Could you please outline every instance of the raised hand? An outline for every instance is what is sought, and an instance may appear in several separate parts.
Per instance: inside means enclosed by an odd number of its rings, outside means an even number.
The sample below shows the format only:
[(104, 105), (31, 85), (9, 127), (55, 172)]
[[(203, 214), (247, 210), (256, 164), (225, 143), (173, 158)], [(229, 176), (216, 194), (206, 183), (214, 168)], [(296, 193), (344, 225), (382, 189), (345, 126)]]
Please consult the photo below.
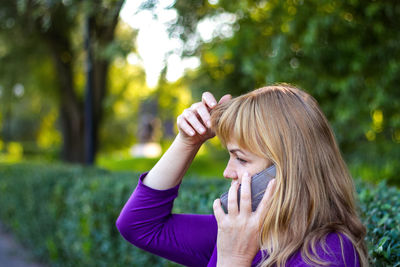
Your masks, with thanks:
[[(202, 95), (202, 101), (195, 103), (188, 108), (184, 110), (182, 114), (178, 116), (177, 120), (177, 124), (179, 132), (178, 138), (179, 138), (187, 145), (191, 146), (196, 145), (200, 145), (209, 139), (215, 136), (215, 134), (211, 128), (210, 114), (211, 110), (217, 106), (217, 102), (214, 96), (209, 92), (204, 92)], [(232, 97), (229, 95), (224, 95), (218, 103), (224, 102), (230, 99)]]

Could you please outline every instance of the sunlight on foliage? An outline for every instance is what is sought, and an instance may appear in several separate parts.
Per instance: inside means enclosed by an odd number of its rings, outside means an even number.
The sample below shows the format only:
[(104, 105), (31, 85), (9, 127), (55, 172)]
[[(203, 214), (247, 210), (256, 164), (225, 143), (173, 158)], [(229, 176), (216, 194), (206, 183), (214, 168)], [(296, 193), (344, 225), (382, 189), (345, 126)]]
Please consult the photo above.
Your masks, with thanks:
[(177, 115), (183, 112), (183, 111), (192, 101), (192, 96), (190, 91), (187, 87), (183, 87), (183, 86), (177, 90), (179, 90), (179, 92), (177, 95), (178, 100), (177, 103), (177, 111), (176, 115)]
[(219, 149), (224, 149), (224, 148), (219, 138), (217, 137), (209, 139), (209, 141), (207, 142), (211, 143), (211, 144)]
[(368, 140), (370, 141), (374, 141), (376, 137), (376, 135), (374, 131), (370, 130), (365, 134), (365, 135)]
[(380, 132), (382, 131), (383, 115), (382, 111), (380, 110), (375, 110), (373, 113), (372, 117), (373, 121), (373, 127), (374, 131), (379, 133)]
[(168, 119), (172, 119), (175, 121), (177, 116), (180, 114), (193, 103), (192, 95), (190, 90), (186, 84), (182, 80), (178, 80), (177, 82), (170, 84), (168, 83), (160, 85), (157, 89), (158, 100), (160, 109), (160, 116), (163, 120)]
[[(23, 157), (23, 146), (20, 144), (22, 143), (14, 142), (10, 142), (6, 145), (5, 149), (5, 153), (4, 154), (0, 154), (0, 162), (4, 162), (13, 163), (21, 161)], [(3, 144), (1, 140), (0, 141), (0, 146), (3, 146)]]
[(101, 150), (109, 152), (126, 148), (135, 143), (138, 124), (138, 119), (139, 109), (142, 102), (154, 93), (154, 89), (150, 89), (146, 84), (144, 70), (139, 64), (130, 64), (126, 58), (119, 57), (110, 65), (109, 76), (109, 92), (104, 104), (105, 112), (105, 116), (101, 126), (100, 133)]
[(17, 159), (18, 159), (22, 158), (23, 152), (23, 148), (21, 144), (17, 142), (10, 142), (7, 147), (7, 148), (9, 155)]
[(130, 102), (139, 100), (149, 96), (153, 90), (147, 87), (145, 83), (145, 79), (143, 69), (136, 65), (129, 65), (125, 59), (123, 60), (116, 60), (111, 66), (109, 75), (110, 79), (110, 85), (109, 89), (111, 94), (114, 94), (122, 99)]
[(371, 116), (372, 118), (372, 129), (368, 130), (365, 134), (367, 140), (371, 141), (375, 141), (376, 139), (376, 133), (378, 133), (382, 132), (383, 128), (383, 111), (378, 109), (373, 111)]
[(37, 137), (37, 143), (40, 148), (44, 149), (48, 149), (55, 146), (59, 145), (62, 141), (62, 138), (60, 133), (55, 127), (55, 123), (58, 117), (58, 113), (56, 109), (54, 109), (48, 113), (42, 120), (40, 128)]
[(206, 63), (211, 67), (217, 67), (219, 65), (218, 61), (219, 61), (218, 57), (212, 52), (205, 52), (203, 56), (203, 59), (205, 63)]

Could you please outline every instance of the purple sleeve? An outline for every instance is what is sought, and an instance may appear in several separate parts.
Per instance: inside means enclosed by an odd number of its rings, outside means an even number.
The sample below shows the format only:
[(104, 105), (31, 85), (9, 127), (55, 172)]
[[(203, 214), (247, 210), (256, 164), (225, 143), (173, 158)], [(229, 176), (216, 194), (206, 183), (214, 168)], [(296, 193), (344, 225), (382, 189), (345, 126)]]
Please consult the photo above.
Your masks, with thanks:
[(126, 240), (138, 247), (155, 254), (168, 259), (187, 266), (206, 266), (210, 258), (216, 243), (217, 233), (217, 224), (214, 215), (171, 214), (174, 199), (178, 196), (179, 185), (166, 190), (155, 190), (143, 184), (142, 181), (147, 173), (141, 175), (137, 186), (122, 210), (116, 224), (119, 231)]

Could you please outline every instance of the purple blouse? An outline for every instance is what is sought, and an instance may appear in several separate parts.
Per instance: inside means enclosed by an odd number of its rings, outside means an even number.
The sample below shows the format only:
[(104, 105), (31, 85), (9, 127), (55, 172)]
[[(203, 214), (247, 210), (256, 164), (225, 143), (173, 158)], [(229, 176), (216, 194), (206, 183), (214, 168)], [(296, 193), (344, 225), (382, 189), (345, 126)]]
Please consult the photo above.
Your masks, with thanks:
[[(186, 266), (216, 266), (217, 260), (217, 223), (214, 215), (186, 214), (172, 214), (173, 201), (178, 195), (179, 185), (166, 190), (159, 190), (153, 189), (143, 184), (142, 181), (147, 173), (143, 173), (140, 177), (138, 184), (136, 188), (122, 210), (116, 224), (119, 231), (124, 238), (134, 245), (142, 249)], [(326, 241), (326, 252), (320, 247), (317, 248), (318, 255), (324, 260), (329, 262), (331, 266), (359, 266), (358, 256), (353, 245), (346, 237), (342, 235), (343, 245), (343, 251), (340, 245), (340, 240), (337, 234), (333, 233), (327, 236)], [(287, 266), (309, 266), (302, 258), (299, 250), (287, 261)], [(260, 262), (262, 257), (260, 250), (253, 260), (252, 266), (256, 266)]]

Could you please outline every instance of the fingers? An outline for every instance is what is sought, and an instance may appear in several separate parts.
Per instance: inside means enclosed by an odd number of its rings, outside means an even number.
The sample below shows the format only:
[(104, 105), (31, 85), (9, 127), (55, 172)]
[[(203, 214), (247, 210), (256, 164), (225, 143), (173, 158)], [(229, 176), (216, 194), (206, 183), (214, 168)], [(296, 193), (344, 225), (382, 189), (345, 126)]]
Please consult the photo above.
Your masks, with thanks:
[(202, 95), (202, 102), (206, 105), (211, 109), (215, 107), (217, 104), (217, 102), (214, 96), (209, 92), (204, 92)]
[(252, 212), (251, 195), (251, 179), (250, 175), (246, 172), (245, 172), (241, 180), (242, 181), (241, 185), (240, 204), (240, 213), (249, 214)]
[(260, 214), (262, 218), (265, 217), (265, 216), (268, 211), (267, 204), (270, 199), (275, 191), (276, 183), (276, 179), (272, 179), (269, 183), (262, 199), (258, 207), (257, 208), (256, 212)]
[(217, 222), (220, 222), (223, 217), (224, 215), (225, 217), (225, 214), (222, 208), (220, 199), (219, 198), (215, 200), (213, 204), (213, 208), (214, 214), (216, 218)]
[(201, 134), (205, 133), (206, 129), (204, 125), (199, 119), (197, 116), (198, 113), (197, 110), (192, 110), (194, 109), (190, 108), (184, 111), (182, 115), (186, 121), (194, 130), (200, 134)]
[(227, 201), (228, 209), (228, 214), (231, 215), (237, 215), (239, 211), (238, 208), (238, 203), (237, 194), (239, 186), (239, 182), (237, 180), (233, 180), (230, 188), (228, 192), (228, 203)]
[(230, 94), (227, 94), (222, 97), (221, 98), (218, 103), (219, 104), (223, 103), (230, 100), (232, 97)]
[(182, 119), (182, 115), (177, 117), (177, 124), (180, 129), (186, 134), (190, 136), (194, 136), (195, 135), (195, 131), (194, 130), (187, 122), (183, 117)]
[(204, 124), (209, 128), (211, 127), (210, 113), (209, 112), (207, 108), (204, 103), (200, 102), (201, 103), (196, 103), (191, 106), (191, 109), (196, 111), (199, 116)]
[[(211, 121), (210, 110), (216, 106), (217, 102), (214, 96), (209, 92), (204, 92), (202, 96), (202, 101), (194, 104), (189, 108), (184, 111), (177, 119), (177, 124), (179, 129), (181, 130), (187, 135), (193, 137), (197, 134), (207, 136), (206, 132), (207, 133), (211, 134), (210, 130), (211, 128)], [(225, 95), (220, 99), (219, 103), (222, 103), (231, 99), (231, 95)]]

